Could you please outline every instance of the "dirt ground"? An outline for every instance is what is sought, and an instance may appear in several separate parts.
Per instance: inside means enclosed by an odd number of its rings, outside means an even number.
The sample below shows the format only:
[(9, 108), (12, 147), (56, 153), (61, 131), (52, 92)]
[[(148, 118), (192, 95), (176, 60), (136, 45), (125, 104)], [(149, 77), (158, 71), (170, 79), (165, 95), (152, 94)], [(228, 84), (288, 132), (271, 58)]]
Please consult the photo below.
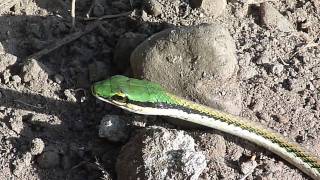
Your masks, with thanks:
[[(205, 0), (200, 5), (198, 1), (176, 0), (145, 0), (80, 0), (76, 1), (76, 16), (74, 28), (70, 15), (71, 5), (69, 0), (1, 0), (0, 8), (0, 179), (117, 179), (117, 174), (115, 169), (116, 159), (125, 142), (111, 142), (98, 136), (98, 126), (103, 116), (111, 114), (129, 117), (133, 115), (99, 101), (92, 97), (89, 88), (92, 83), (117, 74), (132, 76), (129, 60), (131, 51), (146, 38), (164, 29), (182, 26), (186, 27), (207, 23), (218, 23), (228, 29), (235, 42), (242, 103), (241, 115), (272, 128), (320, 157), (320, 61), (319, 37), (320, 31), (320, 4), (318, 0), (283, 0), (261, 4), (265, 0), (215, 0), (213, 4)], [(252, 144), (216, 131), (204, 130), (190, 132), (201, 150), (207, 153), (209, 161), (207, 169), (200, 175), (200, 179), (240, 179), (245, 174), (242, 165), (254, 156), (259, 165), (246, 179), (308, 179), (308, 177), (292, 166), (269, 152)], [(104, 17), (99, 20), (93, 17)]]

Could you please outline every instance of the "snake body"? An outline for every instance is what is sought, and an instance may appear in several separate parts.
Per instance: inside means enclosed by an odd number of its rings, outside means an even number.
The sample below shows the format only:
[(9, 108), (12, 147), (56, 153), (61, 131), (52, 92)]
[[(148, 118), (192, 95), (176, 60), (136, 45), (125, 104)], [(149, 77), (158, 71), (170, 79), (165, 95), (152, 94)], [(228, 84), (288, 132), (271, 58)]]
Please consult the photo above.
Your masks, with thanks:
[(162, 87), (159, 84), (144, 80), (139, 80), (118, 75), (106, 80), (95, 83), (92, 87), (92, 92), (94, 96), (101, 100), (112, 104), (121, 108), (138, 114), (167, 116), (177, 118), (219, 130), (247, 140), (260, 146), (265, 148), (281, 157), (296, 167), (315, 180), (320, 180), (320, 162), (319, 158), (313, 155), (296, 143), (289, 141), (280, 134), (240, 117), (236, 116), (208, 107), (185, 99), (174, 95), (168, 92)]

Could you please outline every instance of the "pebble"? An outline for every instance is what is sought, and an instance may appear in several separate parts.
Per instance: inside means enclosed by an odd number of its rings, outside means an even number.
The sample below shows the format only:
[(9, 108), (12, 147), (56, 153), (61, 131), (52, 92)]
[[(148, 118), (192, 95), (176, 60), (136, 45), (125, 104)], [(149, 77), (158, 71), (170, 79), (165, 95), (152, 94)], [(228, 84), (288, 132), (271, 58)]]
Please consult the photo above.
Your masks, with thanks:
[(55, 74), (54, 79), (55, 82), (59, 84), (63, 82), (64, 81), (64, 77), (63, 76), (59, 74)]
[(262, 20), (263, 23), (270, 29), (277, 29), (284, 32), (290, 32), (295, 31), (294, 27), (291, 22), (287, 19), (273, 7), (270, 3), (266, 2), (260, 4), (260, 12)]
[(213, 0), (215, 1), (209, 0), (190, 0), (190, 6), (193, 8), (200, 8), (204, 10), (205, 14), (206, 14), (209, 16), (217, 17), (219, 16), (226, 10), (227, 2), (226, 0)]
[(115, 115), (108, 115), (104, 116), (100, 123), (99, 128), (99, 137), (108, 139), (109, 140), (113, 142), (124, 142), (128, 139), (129, 135), (130, 132), (128, 130), (127, 123), (121, 116)]
[(64, 94), (67, 98), (67, 101), (73, 102), (77, 102), (77, 99), (70, 89), (66, 89), (65, 91), (64, 89)]
[(275, 114), (275, 119), (280, 123), (285, 124), (289, 122), (289, 118), (285, 117), (287, 116), (277, 114), (276, 116)]
[(39, 166), (40, 167), (46, 169), (57, 167), (60, 163), (60, 156), (57, 152), (53, 151), (46, 151), (44, 152), (37, 157), (37, 162)]
[(259, 100), (255, 100), (253, 105), (252, 108), (253, 111), (258, 112), (262, 111), (264, 106), (264, 101), (261, 99), (257, 99)]
[(246, 175), (247, 174), (251, 174), (258, 165), (258, 163), (254, 160), (249, 160), (251, 161), (243, 162), (241, 165), (241, 172)]
[(33, 139), (31, 143), (31, 147), (30, 151), (32, 155), (38, 155), (42, 153), (44, 149), (45, 145), (42, 139), (38, 138), (34, 138), (36, 139)]
[(278, 64), (273, 64), (271, 68), (271, 72), (276, 75), (279, 76), (281, 75), (284, 69), (284, 66), (282, 64), (276, 63)]
[(155, 16), (155, 17), (160, 15), (161, 13), (162, 15), (162, 10), (163, 8), (161, 4), (156, 0), (144, 0), (143, 2), (144, 10), (149, 14)]
[[(160, 127), (149, 127), (138, 132), (121, 150), (116, 164), (116, 168), (118, 179), (144, 179), (144, 177), (149, 177), (152, 179), (190, 179), (194, 180), (199, 178), (200, 175), (207, 165), (204, 154), (200, 151), (195, 151), (195, 143), (193, 138), (182, 131), (170, 130)], [(139, 170), (143, 167), (143, 171)]]
[(0, 48), (0, 73), (4, 71), (10, 66), (11, 66), (16, 63), (17, 59), (17, 57), (13, 55), (5, 53), (2, 54), (1, 51), (2, 53), (1, 49), (1, 45)]
[(9, 83), (11, 75), (10, 71), (8, 70), (10, 69), (8, 69), (4, 70), (4, 72), (2, 74), (4, 81), (5, 84)]
[(17, 133), (18, 134), (20, 134), (22, 131), (24, 127), (22, 119), (22, 116), (17, 116), (13, 118), (10, 118), (9, 122), (10, 122), (11, 129)]
[(21, 158), (16, 159), (12, 162), (13, 168), (13, 174), (17, 176), (20, 176), (20, 173), (26, 172), (22, 169), (24, 169), (28, 168), (31, 164), (32, 156), (30, 152), (25, 152), (27, 153), (23, 154)]
[(29, 59), (31, 60), (26, 61), (22, 68), (22, 75), (21, 77), (24, 83), (29, 83), (31, 88), (34, 90), (39, 91), (45, 88), (47, 83), (48, 78), (49, 70), (45, 68), (43, 64), (34, 59)]
[(12, 81), (17, 84), (21, 83), (21, 78), (19, 77), (21, 76), (15, 75), (11, 77)]

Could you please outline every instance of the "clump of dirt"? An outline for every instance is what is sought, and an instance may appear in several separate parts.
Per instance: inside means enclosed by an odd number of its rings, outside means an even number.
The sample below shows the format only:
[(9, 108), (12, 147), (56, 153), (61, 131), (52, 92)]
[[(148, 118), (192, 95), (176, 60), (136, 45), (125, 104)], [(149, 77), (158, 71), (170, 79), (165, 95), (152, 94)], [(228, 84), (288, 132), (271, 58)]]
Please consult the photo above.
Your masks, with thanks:
[[(89, 88), (92, 83), (116, 74), (132, 75), (129, 58), (133, 50), (146, 38), (165, 29), (179, 27), (189, 28), (203, 23), (220, 24), (227, 29), (234, 40), (238, 70), (239, 89), (242, 105), (241, 115), (272, 128), (320, 157), (320, 57), (319, 42), (320, 26), (319, 3), (315, 0), (310, 1), (300, 0), (296, 1), (288, 0), (277, 2), (228, 0), (218, 0), (216, 6), (211, 6), (208, 0), (199, 5), (195, 1), (173, 0), (118, 0), (114, 1), (92, 0), (76, 1), (76, 18), (74, 27), (70, 15), (71, 6), (70, 1), (33, 0), (29, 1), (5, 0), (0, 2), (0, 165), (0, 179), (95, 179), (99, 178), (117, 179), (116, 160), (121, 148), (127, 142), (112, 142), (100, 137), (98, 129), (100, 121), (105, 115), (114, 115), (135, 120), (133, 124), (129, 126), (128, 135), (133, 137), (139, 128), (156, 124), (166, 127), (179, 128), (152, 117), (145, 125), (143, 117), (130, 114), (97, 100), (91, 96)], [(234, 179), (246, 176), (250, 179), (308, 179), (305, 175), (275, 155), (238, 138), (211, 130), (203, 130), (193, 131), (185, 130), (195, 139), (196, 151), (204, 151), (207, 167), (199, 176), (205, 179)]]

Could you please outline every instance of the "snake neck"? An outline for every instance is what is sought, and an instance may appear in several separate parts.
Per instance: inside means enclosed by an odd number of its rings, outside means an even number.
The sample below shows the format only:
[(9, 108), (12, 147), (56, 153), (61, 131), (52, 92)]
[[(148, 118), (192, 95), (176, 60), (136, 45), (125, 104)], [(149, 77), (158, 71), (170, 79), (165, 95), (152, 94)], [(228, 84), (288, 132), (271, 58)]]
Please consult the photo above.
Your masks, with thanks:
[(186, 100), (177, 96), (171, 95), (172, 98), (179, 104), (179, 108), (173, 108), (172, 111), (168, 112), (169, 116), (181, 119), (205, 126), (213, 128), (239, 137), (245, 139), (249, 141), (265, 148), (271, 151), (289, 162), (314, 179), (320, 180), (320, 161), (317, 157), (312, 155), (308, 151), (304, 150), (301, 146), (296, 143), (292, 142), (288, 140), (278, 133), (237, 116), (232, 115), (191, 101)]

